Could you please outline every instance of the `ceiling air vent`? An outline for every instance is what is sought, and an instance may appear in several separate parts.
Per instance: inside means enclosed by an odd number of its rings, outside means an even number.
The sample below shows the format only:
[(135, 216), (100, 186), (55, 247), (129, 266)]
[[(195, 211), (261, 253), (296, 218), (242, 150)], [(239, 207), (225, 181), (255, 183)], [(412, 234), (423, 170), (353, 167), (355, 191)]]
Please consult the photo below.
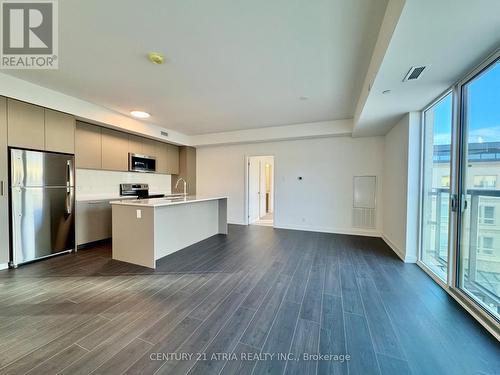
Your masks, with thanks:
[(165, 137), (168, 137), (168, 132), (164, 131), (161, 131), (161, 135)]
[(408, 81), (416, 80), (419, 79), (422, 73), (426, 68), (426, 66), (414, 66), (416, 67), (411, 67), (407, 74), (406, 75), (403, 80), (403, 82)]

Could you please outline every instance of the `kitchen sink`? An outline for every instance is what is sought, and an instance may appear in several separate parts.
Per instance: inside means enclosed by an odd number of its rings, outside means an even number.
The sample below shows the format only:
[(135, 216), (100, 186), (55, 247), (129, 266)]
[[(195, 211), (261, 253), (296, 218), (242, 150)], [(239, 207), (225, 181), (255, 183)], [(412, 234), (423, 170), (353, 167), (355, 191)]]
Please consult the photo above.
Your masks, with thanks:
[(184, 194), (180, 193), (176, 194), (174, 194), (166, 195), (163, 197), (166, 199), (173, 199), (182, 198), (182, 200), (185, 196)]
[(182, 201), (184, 200), (184, 196), (180, 197), (180, 196), (176, 197), (164, 197), (163, 199), (167, 201), (174, 202), (178, 201)]

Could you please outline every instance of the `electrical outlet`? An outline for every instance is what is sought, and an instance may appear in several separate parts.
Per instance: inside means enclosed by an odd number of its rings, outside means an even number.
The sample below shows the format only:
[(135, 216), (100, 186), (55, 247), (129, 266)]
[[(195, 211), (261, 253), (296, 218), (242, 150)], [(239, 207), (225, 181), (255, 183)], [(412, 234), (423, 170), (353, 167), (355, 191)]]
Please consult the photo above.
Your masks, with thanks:
[(138, 209), (136, 211), (136, 217), (137, 219), (141, 219), (142, 217), (142, 210)]

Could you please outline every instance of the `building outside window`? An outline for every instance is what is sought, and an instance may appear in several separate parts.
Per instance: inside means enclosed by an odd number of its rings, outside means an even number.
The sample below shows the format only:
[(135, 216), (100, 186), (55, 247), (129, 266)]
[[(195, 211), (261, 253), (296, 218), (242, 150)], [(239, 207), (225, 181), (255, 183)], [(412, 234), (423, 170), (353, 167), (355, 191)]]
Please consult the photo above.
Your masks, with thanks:
[(477, 175), (473, 177), (473, 187), (476, 188), (495, 188), (496, 186), (497, 176), (495, 175)]
[(441, 179), (441, 187), (448, 188), (450, 187), (450, 176), (442, 176)]
[(488, 255), (493, 255), (494, 247), (493, 245), (494, 241), (493, 237), (481, 236), (480, 239), (480, 249), (481, 253)]
[(480, 214), (479, 219), (481, 224), (488, 224), (492, 225), (495, 224), (495, 207), (493, 206), (480, 206), (480, 211), (479, 209)]

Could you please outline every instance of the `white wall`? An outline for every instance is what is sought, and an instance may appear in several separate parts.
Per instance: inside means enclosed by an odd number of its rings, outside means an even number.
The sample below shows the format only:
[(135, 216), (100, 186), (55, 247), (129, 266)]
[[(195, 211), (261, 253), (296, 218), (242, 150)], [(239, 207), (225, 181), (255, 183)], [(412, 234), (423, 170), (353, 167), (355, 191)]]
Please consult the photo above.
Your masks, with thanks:
[(418, 242), (419, 179), (419, 130), (420, 126), (419, 113), (407, 113), (389, 132), (385, 137), (385, 142), (383, 184), (384, 188), (383, 193), (383, 238), (396, 253), (406, 262), (415, 262), (416, 258)]
[(410, 262), (416, 262), (418, 257), (419, 245), (418, 241), (420, 221), (419, 215), (420, 201), (420, 145), (421, 123), (421, 114), (417, 112), (412, 112), (408, 114), (409, 116), (409, 132), (408, 137), (409, 141), (408, 150), (408, 166), (407, 209), (407, 216), (406, 220), (407, 224), (406, 233), (406, 254), (405, 261)]
[(383, 180), (384, 189), (382, 201), (384, 209), (383, 216), (383, 232), (384, 238), (399, 255), (404, 258), (404, 251), (406, 244), (406, 215), (407, 177), (408, 147), (408, 120), (406, 115), (402, 120), (395, 125), (385, 137), (384, 169)]
[[(197, 148), (197, 193), (203, 195), (228, 195), (228, 220), (232, 223), (245, 224), (246, 205), (245, 192), (245, 160), (247, 156), (274, 155), (275, 177), (275, 192), (274, 211), (276, 227), (344, 233), (377, 235), (381, 233), (382, 223), (381, 206), (377, 207), (377, 230), (361, 230), (352, 227), (352, 188), (354, 175), (376, 175), (378, 182), (378, 202), (381, 202), (384, 137), (355, 138), (347, 137), (326, 138), (247, 144), (206, 147)], [(302, 181), (297, 180), (299, 176), (303, 177)]]
[(150, 193), (158, 193), (169, 194), (171, 191), (171, 175), (143, 173), (110, 171), (81, 169), (76, 169), (76, 196), (77, 200), (86, 199), (95, 199), (103, 197), (119, 197), (119, 183), (149, 183)]

